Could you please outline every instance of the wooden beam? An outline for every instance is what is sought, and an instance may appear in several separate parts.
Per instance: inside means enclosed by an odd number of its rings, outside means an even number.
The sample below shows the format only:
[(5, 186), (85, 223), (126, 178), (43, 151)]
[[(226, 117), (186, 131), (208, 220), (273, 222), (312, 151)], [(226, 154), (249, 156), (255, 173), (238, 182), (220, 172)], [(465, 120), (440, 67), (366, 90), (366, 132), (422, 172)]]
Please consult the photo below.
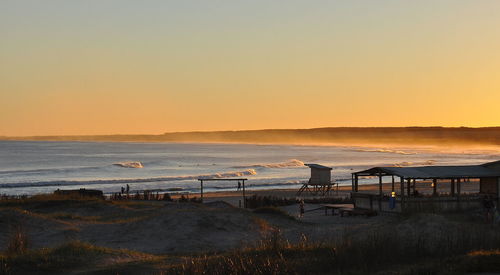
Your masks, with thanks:
[(410, 197), (411, 195), (411, 179), (407, 179), (407, 196)]
[(451, 191), (450, 189), (451, 193), (451, 196), (455, 196), (455, 179), (451, 179), (450, 187)]
[(459, 179), (456, 180), (457, 190), (457, 196), (460, 197), (461, 191), (461, 180)]
[(355, 178), (355, 192), (358, 192), (358, 176), (356, 173)]
[(392, 187), (391, 191), (394, 192), (395, 190), (395, 179), (393, 174), (392, 177)]
[(437, 194), (437, 179), (433, 179), (433, 196), (436, 196)]

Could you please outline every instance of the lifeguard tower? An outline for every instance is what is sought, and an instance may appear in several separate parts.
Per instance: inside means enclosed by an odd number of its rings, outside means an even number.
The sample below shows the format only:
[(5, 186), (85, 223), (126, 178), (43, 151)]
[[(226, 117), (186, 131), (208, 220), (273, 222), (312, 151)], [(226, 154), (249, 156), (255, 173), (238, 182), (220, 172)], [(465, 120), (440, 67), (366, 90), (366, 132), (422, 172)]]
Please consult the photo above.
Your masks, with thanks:
[(331, 172), (332, 168), (317, 164), (304, 164), (311, 169), (311, 176), (309, 180), (301, 187), (297, 193), (297, 196), (299, 196), (304, 192), (308, 192), (314, 195), (324, 196), (328, 194), (331, 190), (333, 185), (331, 181)]

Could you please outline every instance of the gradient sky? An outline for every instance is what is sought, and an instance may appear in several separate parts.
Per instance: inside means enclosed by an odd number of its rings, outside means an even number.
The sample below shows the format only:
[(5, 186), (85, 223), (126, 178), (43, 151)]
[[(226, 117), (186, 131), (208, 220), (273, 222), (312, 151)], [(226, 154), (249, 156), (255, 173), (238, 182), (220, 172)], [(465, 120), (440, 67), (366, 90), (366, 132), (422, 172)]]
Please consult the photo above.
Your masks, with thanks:
[(155, 134), (172, 131), (280, 128), (305, 128), (329, 126), (500, 126), (500, 1), (438, 1), (381, 1), (329, 1), (187, 0), (171, 1), (83, 0), (79, 1), (57, 0), (46, 1), (0, 0), (0, 135), (43, 135), (141, 133)]

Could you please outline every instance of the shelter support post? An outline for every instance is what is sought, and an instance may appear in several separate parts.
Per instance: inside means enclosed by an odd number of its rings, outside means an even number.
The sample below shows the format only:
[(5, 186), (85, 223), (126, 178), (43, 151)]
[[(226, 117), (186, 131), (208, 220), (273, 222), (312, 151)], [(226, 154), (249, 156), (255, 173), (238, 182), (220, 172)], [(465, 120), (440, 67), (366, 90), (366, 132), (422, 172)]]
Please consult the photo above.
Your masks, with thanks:
[(413, 179), (413, 187), (412, 185), (413, 192), (414, 197), (416, 194), (416, 179)]
[(433, 188), (433, 196), (436, 196), (437, 194), (437, 179), (433, 179), (433, 184), (432, 182)]
[(245, 180), (242, 180), (242, 186), (243, 202), (243, 207), (246, 208), (247, 204), (246, 200), (245, 187)]
[(456, 181), (457, 192), (457, 196), (460, 197), (461, 191), (461, 181), (462, 180), (458, 179)]
[(410, 197), (411, 195), (411, 179), (407, 179), (407, 196)]
[(455, 196), (455, 179), (451, 179), (450, 188), (451, 196)]
[(401, 200), (400, 198), (401, 204), (400, 206), (402, 211), (404, 207), (404, 178), (402, 177), (400, 177), (400, 181), (401, 195)]
[(382, 175), (379, 174), (379, 198), (378, 202), (379, 201), (378, 205), (380, 212), (382, 209), (382, 202), (383, 194), (382, 183), (383, 185)]
[(203, 203), (203, 180), (200, 180), (200, 192), (201, 200)]
[(355, 178), (355, 192), (358, 192), (358, 176), (356, 173)]
[(392, 175), (392, 185), (391, 188), (392, 186), (391, 191), (392, 192), (396, 191), (395, 190), (395, 182), (394, 175)]
[(379, 196), (382, 197), (383, 195), (383, 187), (382, 189), (383, 184), (382, 179), (382, 175), (377, 176), (379, 177)]
[(406, 180), (402, 177), (400, 177), (400, 184), (401, 194), (401, 198), (404, 198), (404, 182)]
[(352, 188), (352, 192), (355, 192), (355, 187), (354, 174), (351, 174)]

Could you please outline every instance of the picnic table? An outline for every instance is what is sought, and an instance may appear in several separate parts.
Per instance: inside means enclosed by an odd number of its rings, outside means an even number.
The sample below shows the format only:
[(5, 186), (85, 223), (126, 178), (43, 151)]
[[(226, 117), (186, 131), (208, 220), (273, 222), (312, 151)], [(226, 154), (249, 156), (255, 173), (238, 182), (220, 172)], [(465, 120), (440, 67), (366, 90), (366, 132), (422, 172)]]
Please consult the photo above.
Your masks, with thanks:
[(338, 210), (338, 214), (342, 216), (346, 211), (350, 211), (354, 209), (354, 205), (352, 204), (321, 204), (325, 211), (325, 215), (328, 215), (328, 210), (331, 209), (332, 216), (333, 215), (335, 215), (335, 210)]

